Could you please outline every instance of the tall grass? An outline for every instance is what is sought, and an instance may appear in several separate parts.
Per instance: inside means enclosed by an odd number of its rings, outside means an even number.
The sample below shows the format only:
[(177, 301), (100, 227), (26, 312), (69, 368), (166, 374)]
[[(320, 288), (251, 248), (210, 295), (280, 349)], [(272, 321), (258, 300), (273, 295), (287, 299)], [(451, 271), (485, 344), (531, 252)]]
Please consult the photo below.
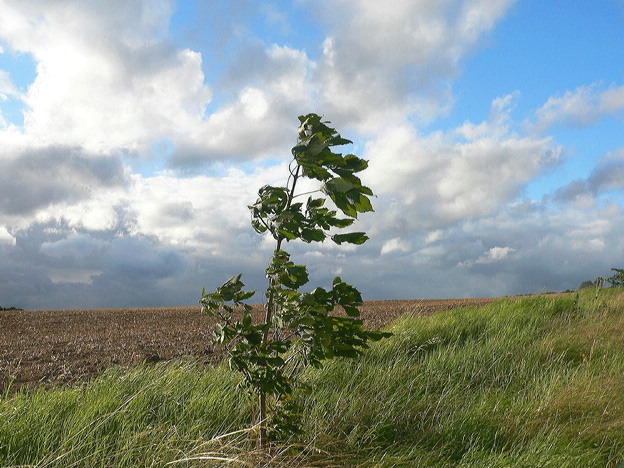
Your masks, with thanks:
[(478, 310), (463, 309), (437, 314), (428, 319), (403, 318), (392, 327), (395, 336), (389, 341), (372, 349), (361, 362), (339, 361), (311, 378), (318, 390), (308, 404), (315, 435), (342, 441), (342, 448), (358, 456), (360, 461), (380, 465), (443, 466), (448, 463), (461, 466), (606, 466), (624, 460), (624, 318), (621, 295), (607, 290), (601, 303), (589, 300), (590, 296), (544, 297), (499, 302)]
[(247, 400), (235, 393), (236, 377), (224, 366), (205, 368), (193, 362), (183, 361), (153, 367), (141, 366), (129, 370), (111, 369), (88, 386), (52, 391), (43, 390), (6, 397), (0, 402), (0, 466), (29, 465), (57, 467), (84, 466), (92, 467), (129, 466), (159, 466), (197, 451), (199, 445), (220, 435), (246, 427), (248, 419)]
[(618, 466), (624, 459), (624, 294), (612, 289), (603, 291), (597, 301), (592, 292), (556, 297), (548, 296), (496, 302), (484, 308), (447, 311), (426, 318), (404, 317), (391, 327), (394, 337), (376, 344), (359, 360), (335, 360), (320, 371), (311, 371), (304, 377), (314, 390), (311, 394), (299, 396), (305, 408), (302, 420), (304, 435), (298, 445), (288, 441), (269, 459), (251, 450), (249, 434), (237, 431), (248, 427), (250, 400), (235, 389), (237, 378), (223, 365), (206, 368), (190, 361), (176, 361), (158, 366), (109, 371), (86, 387), (5, 395), (0, 401), (0, 466), (164, 466), (220, 466), (225, 464), (260, 466), (425, 466), (497, 467), (517, 466), (588, 467)]

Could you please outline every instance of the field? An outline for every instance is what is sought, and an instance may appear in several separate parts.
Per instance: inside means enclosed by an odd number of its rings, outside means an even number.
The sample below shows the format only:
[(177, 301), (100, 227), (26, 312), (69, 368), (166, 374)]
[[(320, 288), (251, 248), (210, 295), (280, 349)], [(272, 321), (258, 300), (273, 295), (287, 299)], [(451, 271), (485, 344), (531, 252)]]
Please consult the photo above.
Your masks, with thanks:
[[(194, 356), (132, 366), (112, 366), (85, 384), (0, 392), (0, 466), (135, 468), (161, 466), (207, 467), (242, 466), (303, 468), (336, 466), (371, 467), (485, 467), (616, 468), (624, 465), (624, 291), (620, 288), (607, 288), (596, 296), (594, 291), (497, 301), (480, 308), (467, 307), (430, 313), (437, 308), (425, 303), (369, 303), (366, 312), (381, 321), (401, 314), (396, 307), (415, 312), (391, 323), (392, 337), (373, 344), (360, 359), (335, 359), (320, 369), (308, 369), (302, 377), (311, 392), (299, 392), (293, 397), (300, 406), (300, 437), (281, 441), (270, 453), (253, 449), (258, 430), (250, 425), (256, 402), (236, 387), (241, 378), (221, 360), (207, 366)], [(111, 334), (137, 336), (113, 311), (90, 312), (107, 331), (101, 339)], [(151, 320), (175, 319), (163, 311), (132, 312), (137, 330)], [(126, 354), (146, 362), (145, 347)], [(175, 322), (178, 331), (168, 336), (175, 338), (185, 332), (181, 322)], [(46, 313), (52, 317), (69, 313)]]
[[(12, 390), (24, 387), (57, 384), (69, 384), (91, 379), (107, 368), (115, 366), (130, 366), (145, 362), (152, 363), (178, 356), (195, 356), (207, 361), (213, 360), (220, 352), (211, 345), (210, 334), (215, 320), (202, 314), (198, 307), (132, 309), (21, 311), (10, 310), (0, 311), (0, 393), (11, 383)], [(397, 318), (408, 313), (424, 316), (434, 312), (464, 306), (478, 306), (490, 303), (493, 299), (476, 299), (381, 301), (367, 301), (361, 311), (368, 327), (379, 328), (387, 325)], [(260, 307), (255, 307), (256, 313), (260, 313)]]

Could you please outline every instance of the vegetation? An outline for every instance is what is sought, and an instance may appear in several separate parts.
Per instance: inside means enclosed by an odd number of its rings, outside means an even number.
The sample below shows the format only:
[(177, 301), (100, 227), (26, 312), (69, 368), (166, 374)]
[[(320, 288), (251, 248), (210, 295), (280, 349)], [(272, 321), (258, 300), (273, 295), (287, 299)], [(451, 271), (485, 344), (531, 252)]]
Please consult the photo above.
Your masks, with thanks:
[(0, 466), (22, 465), (47, 467), (224, 466), (228, 460), (238, 462), (232, 466), (347, 466), (498, 467), (521, 466), (560, 467), (615, 467), (624, 462), (624, 292), (620, 288), (601, 289), (598, 301), (591, 289), (576, 294), (501, 300), (478, 310), (466, 308), (438, 313), (426, 318), (404, 317), (391, 326), (393, 337), (373, 344), (359, 360), (335, 359), (321, 369), (310, 368), (300, 377), (314, 392), (294, 395), (301, 409), (302, 446), (286, 442), (271, 455), (254, 451), (250, 441), (259, 428), (246, 429), (249, 410), (255, 403), (233, 390), (242, 378), (223, 364), (206, 368), (185, 359), (127, 370), (111, 369), (88, 386), (54, 390), (21, 391), (0, 397)]
[(6, 307), (0, 307), (0, 311), (9, 311), (24, 310), (19, 308), (13, 307), (4, 308)]
[(606, 279), (609, 283), (610, 282), (613, 287), (623, 287), (624, 285), (624, 269), (612, 268), (611, 270), (615, 272), (612, 276)]
[[(352, 154), (344, 155), (332, 152), (333, 147), (352, 143), (342, 137), (315, 113), (299, 117), (298, 141), (292, 149), (293, 158), (289, 168), (290, 174), (285, 187), (264, 186), (259, 191), (258, 201), (251, 206), (252, 226), (259, 233), (269, 232), (275, 241), (275, 248), (265, 275), (268, 279), (264, 320), (254, 324), (251, 306), (243, 302), (254, 295), (254, 291), (246, 292), (238, 274), (211, 293), (202, 292), (202, 310), (221, 319), (213, 331), (213, 342), (227, 345), (231, 366), (242, 374), (244, 386), (259, 398), (257, 422), (260, 428), (260, 447), (267, 447), (268, 441), (299, 432), (300, 409), (292, 394), (309, 389), (298, 379), (307, 366), (320, 368), (326, 360), (336, 357), (358, 357), (367, 346), (369, 341), (377, 341), (390, 334), (364, 329), (358, 307), (362, 305), (362, 296), (356, 288), (336, 277), (329, 291), (319, 287), (303, 294), (298, 290), (309, 282), (305, 265), (297, 265), (290, 260), (290, 254), (282, 248), (283, 243), (298, 239), (308, 243), (329, 239), (339, 245), (343, 243), (362, 244), (369, 238), (362, 231), (339, 234), (333, 232), (352, 225), (358, 214), (373, 211), (369, 197), (373, 195), (372, 190), (364, 186), (356, 174), (367, 168), (367, 162)], [(316, 190), (297, 193), (297, 183), (307, 178), (321, 186)], [(336, 211), (326, 208), (327, 196), (346, 218), (339, 218)], [(330, 315), (339, 306), (348, 316)], [(306, 203), (294, 201), (299, 197), (313, 194), (318, 197), (308, 196)]]
[(589, 280), (586, 280), (581, 283), (578, 288), (579, 291), (584, 289), (593, 288), (594, 286), (594, 282)]

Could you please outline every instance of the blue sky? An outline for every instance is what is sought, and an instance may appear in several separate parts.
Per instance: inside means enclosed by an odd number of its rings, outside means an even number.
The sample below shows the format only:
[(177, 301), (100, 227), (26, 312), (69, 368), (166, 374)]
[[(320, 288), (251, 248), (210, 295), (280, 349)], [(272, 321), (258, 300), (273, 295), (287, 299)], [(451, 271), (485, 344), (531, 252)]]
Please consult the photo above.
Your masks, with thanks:
[(422, 0), (394, 0), (192, 1), (0, 0), (0, 267), (0, 306), (63, 308), (185, 305), (197, 303), (202, 286), (212, 289), (240, 271), (248, 287), (262, 289), (272, 242), (252, 232), (246, 207), (265, 183), (283, 185), (299, 114), (314, 112), (321, 114), (354, 143), (349, 149), (371, 162), (364, 181), (376, 191), (375, 210), (358, 221), (372, 239), (359, 248), (289, 244), (294, 260), (308, 265), (314, 285), (329, 285), (336, 274), (359, 287), (366, 299), (496, 296), (571, 289), (624, 263), (624, 138), (624, 3), (620, 0)]

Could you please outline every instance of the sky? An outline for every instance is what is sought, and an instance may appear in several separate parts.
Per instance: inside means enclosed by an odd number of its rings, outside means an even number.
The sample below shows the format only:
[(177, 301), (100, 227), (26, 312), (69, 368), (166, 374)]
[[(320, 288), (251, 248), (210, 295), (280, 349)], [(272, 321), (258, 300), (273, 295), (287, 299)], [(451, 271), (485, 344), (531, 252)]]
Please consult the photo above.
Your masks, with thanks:
[[(0, 306), (39, 309), (176, 306), (197, 304), (204, 286), (211, 291), (238, 272), (249, 289), (265, 289), (264, 270), (275, 243), (252, 230), (248, 208), (264, 184), (284, 186), (300, 115), (316, 112), (353, 143), (343, 149), (370, 161), (361, 179), (375, 192), (374, 212), (361, 215), (354, 226), (371, 238), (362, 246), (290, 243), (285, 246), (296, 263), (308, 265), (312, 287), (329, 287), (336, 274), (360, 289), (365, 300), (488, 297), (566, 290), (624, 265), (624, 0), (297, 0), (285, 1), (63, 0), (0, 0)], [(263, 302), (261, 291), (251, 301)]]

